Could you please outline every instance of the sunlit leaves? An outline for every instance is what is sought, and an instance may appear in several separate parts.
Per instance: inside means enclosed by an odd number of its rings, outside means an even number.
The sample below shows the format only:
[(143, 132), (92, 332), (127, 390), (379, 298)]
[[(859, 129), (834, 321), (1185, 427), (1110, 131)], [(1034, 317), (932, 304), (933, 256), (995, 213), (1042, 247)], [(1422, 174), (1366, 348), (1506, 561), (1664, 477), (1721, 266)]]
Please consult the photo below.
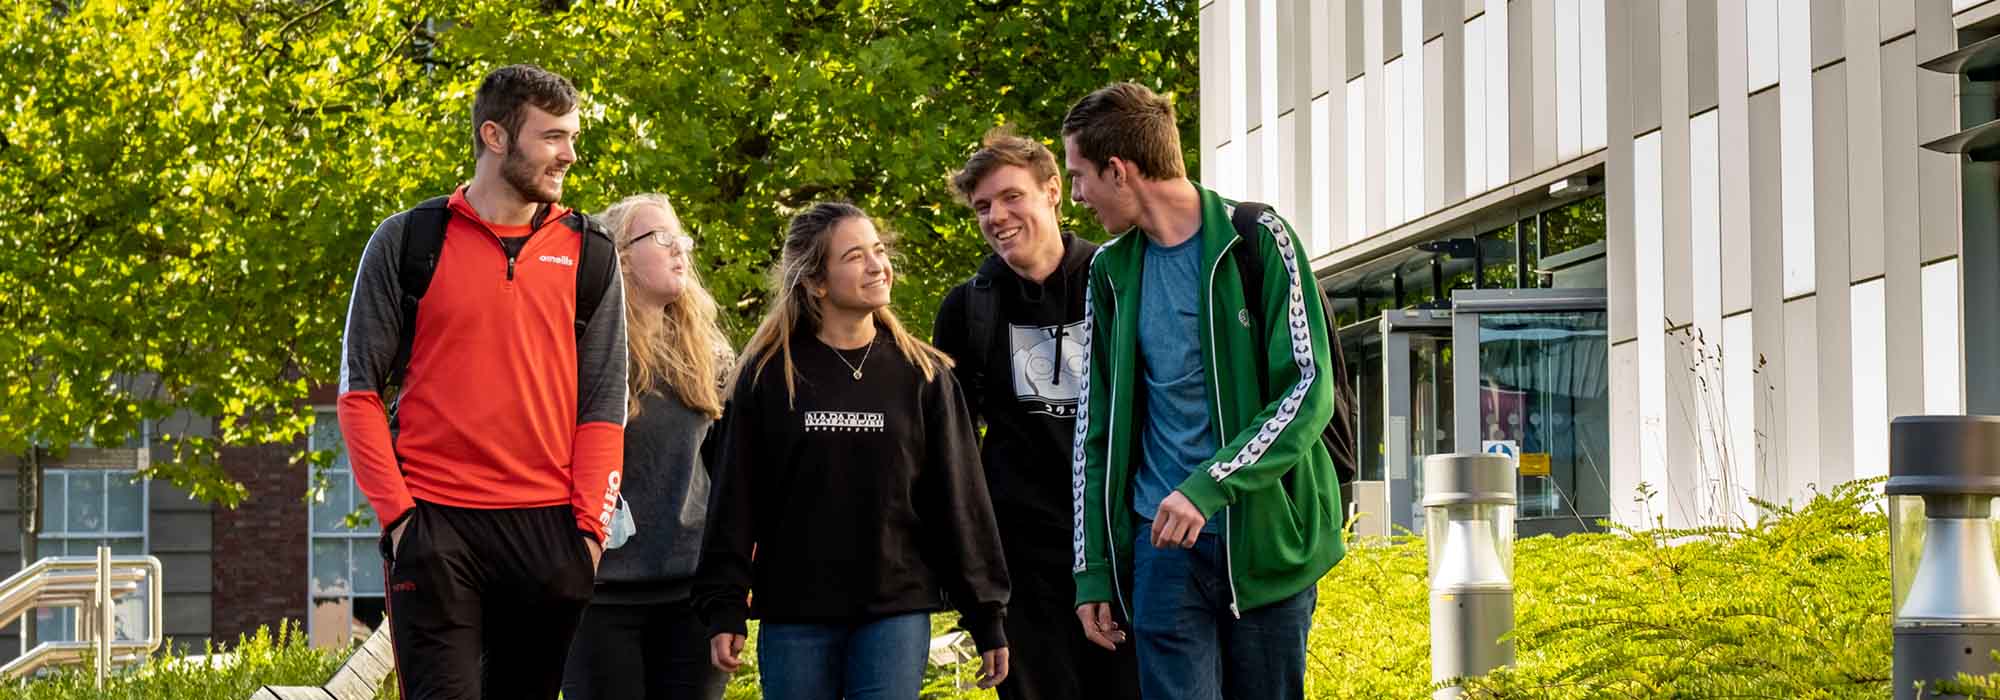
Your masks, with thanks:
[[(243, 494), (211, 461), (218, 446), (295, 441), (308, 425), (308, 390), (337, 381), (338, 346), (351, 276), (366, 238), (382, 218), (470, 177), (468, 107), (480, 76), (496, 65), (530, 61), (569, 75), (585, 93), (587, 122), (565, 198), (589, 211), (644, 190), (669, 193), (701, 242), (700, 261), (738, 337), (762, 311), (762, 286), (787, 215), (817, 199), (846, 198), (869, 208), (901, 235), (898, 310), (922, 334), (943, 291), (969, 274), (985, 251), (965, 209), (954, 203), (944, 180), (986, 128), (1007, 121), (1054, 143), (1060, 115), (1073, 100), (1111, 80), (1136, 78), (1179, 97), (1185, 147), (1196, 150), (1194, 8), (1150, 3), (954, 2), (939, 0), (577, 3), (571, 12), (551, 12), (537, 1), (458, 3), (375, 0), (97, 0), (73, 3), (60, 16), (41, 3), (10, 3), (0, 13), (0, 180), (0, 377), (0, 450), (20, 454), (32, 442), (58, 449), (91, 436), (122, 436), (178, 407), (216, 418), (213, 435), (174, 437), (185, 459), (155, 462), (155, 475), (227, 503)], [(1102, 237), (1086, 219), (1072, 217), (1082, 233)]]

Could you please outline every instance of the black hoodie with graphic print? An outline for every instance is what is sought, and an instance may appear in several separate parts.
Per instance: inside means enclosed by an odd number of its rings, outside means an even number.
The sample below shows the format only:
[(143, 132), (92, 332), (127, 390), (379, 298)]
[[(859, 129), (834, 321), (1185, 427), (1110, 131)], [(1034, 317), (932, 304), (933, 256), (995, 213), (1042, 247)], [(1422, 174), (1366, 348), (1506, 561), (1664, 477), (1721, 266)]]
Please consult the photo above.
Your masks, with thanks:
[[(1070, 459), (1077, 403), (1088, 348), (1081, 335), (1089, 263), (1098, 245), (1065, 233), (1063, 261), (1041, 285), (1022, 279), (996, 255), (988, 255), (976, 278), (952, 289), (942, 302), (934, 328), (934, 344), (959, 362), (953, 370), (966, 390), (968, 409), (987, 426), (981, 449), (986, 476), (1013, 572), (1018, 575), (1030, 566), (1058, 571), (1065, 584), (1071, 559), (1072, 504)], [(990, 338), (971, 338), (970, 305), (978, 303), (983, 293), (999, 303)], [(970, 350), (981, 343), (987, 347), (984, 364)], [(990, 282), (989, 290), (974, 289), (980, 277)]]

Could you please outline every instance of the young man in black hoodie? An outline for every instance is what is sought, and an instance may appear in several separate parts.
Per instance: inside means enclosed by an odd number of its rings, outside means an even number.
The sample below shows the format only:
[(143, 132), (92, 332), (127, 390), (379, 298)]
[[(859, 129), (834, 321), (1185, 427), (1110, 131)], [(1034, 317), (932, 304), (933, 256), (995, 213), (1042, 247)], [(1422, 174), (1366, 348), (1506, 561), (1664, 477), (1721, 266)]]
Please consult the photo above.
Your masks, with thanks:
[(1130, 646), (1107, 650), (1088, 642), (1075, 621), (1070, 532), (1073, 514), (1068, 460), (1088, 347), (1082, 338), (1087, 272), (1097, 245), (1059, 230), (1060, 171), (1047, 146), (1003, 129), (992, 131), (951, 182), (959, 197), (975, 211), (981, 233), (993, 251), (972, 279), (951, 290), (942, 302), (934, 328), (934, 344), (956, 360), (955, 372), (973, 416), (987, 425), (981, 454), (1013, 588), (1005, 628), (1014, 650), (1009, 677), (997, 689), (1002, 700), (1138, 698), (1136, 659)]

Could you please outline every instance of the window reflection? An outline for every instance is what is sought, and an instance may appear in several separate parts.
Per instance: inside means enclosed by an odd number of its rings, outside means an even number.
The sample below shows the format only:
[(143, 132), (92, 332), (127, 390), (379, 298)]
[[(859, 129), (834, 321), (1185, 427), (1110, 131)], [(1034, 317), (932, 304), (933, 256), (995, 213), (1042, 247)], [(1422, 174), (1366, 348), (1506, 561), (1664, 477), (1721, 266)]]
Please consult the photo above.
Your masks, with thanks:
[[(1563, 312), (1555, 313), (1489, 313), (1479, 315), (1480, 368), (1479, 405), (1481, 441), (1512, 441), (1523, 465), (1519, 486), (1520, 518), (1568, 517), (1581, 519), (1585, 526), (1608, 514), (1608, 354), (1604, 312)], [(1547, 475), (1538, 474), (1545, 463)]]

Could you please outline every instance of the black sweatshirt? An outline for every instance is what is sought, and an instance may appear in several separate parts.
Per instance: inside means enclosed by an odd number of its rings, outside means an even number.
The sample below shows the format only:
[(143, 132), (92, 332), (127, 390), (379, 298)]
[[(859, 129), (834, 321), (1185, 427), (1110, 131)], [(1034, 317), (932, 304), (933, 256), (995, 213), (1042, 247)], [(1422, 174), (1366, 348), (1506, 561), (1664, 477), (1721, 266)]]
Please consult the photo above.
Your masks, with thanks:
[[(991, 282), (990, 291), (977, 291), (970, 281), (952, 289), (941, 303), (934, 329), (935, 345), (959, 361), (953, 372), (966, 389), (967, 403), (976, 420), (984, 419), (987, 428), (982, 447), (983, 463), (1018, 591), (1029, 570), (1054, 572), (1046, 576), (1068, 585), (1072, 558), (1072, 475), (1069, 467), (1078, 395), (1084, 380), (1084, 361), (1089, 349), (1082, 335), (1085, 289), (1095, 243), (1065, 234), (1063, 260), (1042, 285), (1022, 279), (997, 256), (988, 256), (978, 274)], [(978, 294), (991, 294), (998, 307), (991, 337), (974, 338), (968, 325), (969, 305), (978, 302)], [(981, 367), (969, 349), (985, 344), (987, 361)]]
[[(931, 381), (902, 357), (886, 329), (879, 330), (870, 350), (838, 351), (818, 341), (807, 326), (791, 334), (797, 396), (788, 403), (782, 355), (756, 371), (755, 358), (744, 357), (744, 371), (733, 389), (718, 471), (718, 491), (695, 584), (695, 601), (713, 633), (746, 633), (746, 617), (781, 623), (856, 624), (893, 615), (956, 607), (980, 651), (1006, 646), (1001, 624), (1009, 594), (1009, 582), (971, 424), (955, 379), (943, 369)], [(849, 365), (859, 365), (864, 376), (856, 381)]]

